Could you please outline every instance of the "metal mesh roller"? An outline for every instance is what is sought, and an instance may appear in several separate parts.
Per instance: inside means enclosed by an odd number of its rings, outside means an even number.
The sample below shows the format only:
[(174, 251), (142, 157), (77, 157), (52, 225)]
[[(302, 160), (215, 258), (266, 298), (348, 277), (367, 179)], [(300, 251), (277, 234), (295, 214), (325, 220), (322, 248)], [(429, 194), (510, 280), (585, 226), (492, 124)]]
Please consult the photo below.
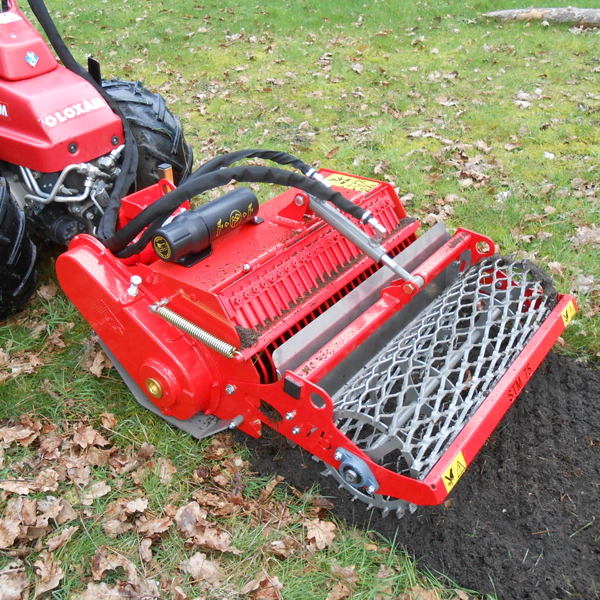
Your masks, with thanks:
[(555, 294), (549, 292), (547, 280), (536, 267), (526, 262), (515, 262), (496, 256), (481, 261), (461, 275), (441, 296), (390, 342), (334, 396), (334, 419), (340, 429), (375, 461), (391, 470), (414, 478), (423, 479), (462, 429), (553, 308)]

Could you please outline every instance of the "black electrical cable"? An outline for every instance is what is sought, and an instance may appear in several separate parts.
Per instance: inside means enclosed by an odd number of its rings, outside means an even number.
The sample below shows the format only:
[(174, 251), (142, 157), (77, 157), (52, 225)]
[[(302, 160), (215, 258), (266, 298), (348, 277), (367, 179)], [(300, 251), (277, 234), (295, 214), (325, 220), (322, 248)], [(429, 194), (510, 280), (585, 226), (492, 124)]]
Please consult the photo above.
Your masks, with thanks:
[[(318, 182), (298, 173), (275, 168), (247, 167), (234, 167), (216, 170), (194, 178), (188, 178), (181, 186), (162, 197), (145, 209), (134, 219), (109, 239), (104, 242), (105, 246), (119, 258), (127, 258), (141, 251), (151, 239), (154, 233), (177, 208), (188, 199), (209, 190), (226, 185), (232, 180), (242, 183), (270, 183), (299, 189), (322, 200), (328, 201), (357, 219), (361, 219), (364, 214), (364, 209), (348, 200), (339, 193)], [(140, 239), (131, 243), (142, 232)]]
[(115, 181), (108, 205), (105, 210), (104, 215), (99, 225), (97, 234), (100, 239), (110, 238), (115, 233), (121, 202), (121, 198), (126, 195), (134, 180), (136, 175), (138, 157), (136, 144), (127, 121), (118, 105), (108, 93), (89, 74), (75, 59), (61, 37), (45, 5), (43, 0), (28, 0), (29, 6), (42, 27), (55, 51), (65, 67), (91, 84), (95, 88), (121, 120), (123, 126), (125, 147), (123, 151), (123, 160), (120, 173)]

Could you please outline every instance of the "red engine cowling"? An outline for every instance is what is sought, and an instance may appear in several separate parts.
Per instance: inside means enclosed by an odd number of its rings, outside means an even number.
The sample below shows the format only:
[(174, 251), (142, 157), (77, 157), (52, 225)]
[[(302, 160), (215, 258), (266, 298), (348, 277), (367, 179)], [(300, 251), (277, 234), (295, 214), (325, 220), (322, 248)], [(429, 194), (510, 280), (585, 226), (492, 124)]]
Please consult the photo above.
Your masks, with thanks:
[(73, 162), (86, 162), (108, 153), (124, 141), (122, 123), (94, 87), (67, 69), (59, 65), (40, 35), (17, 7), (15, 0), (11, 0), (10, 9), (0, 14), (0, 159), (38, 171), (50, 173), (60, 171)]

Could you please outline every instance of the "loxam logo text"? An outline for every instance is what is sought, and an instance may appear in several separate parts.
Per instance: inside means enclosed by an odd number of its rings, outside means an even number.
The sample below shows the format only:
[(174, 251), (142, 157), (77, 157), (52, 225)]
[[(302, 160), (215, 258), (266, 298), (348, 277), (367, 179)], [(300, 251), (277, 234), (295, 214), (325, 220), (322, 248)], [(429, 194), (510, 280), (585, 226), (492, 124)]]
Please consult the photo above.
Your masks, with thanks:
[(48, 127), (54, 127), (59, 124), (75, 118), (81, 115), (103, 108), (107, 106), (104, 100), (100, 96), (89, 100), (86, 100), (63, 109), (41, 118), (39, 119)]
[(8, 119), (8, 115), (7, 106), (5, 105), (0, 103), (0, 116), (3, 117), (7, 117)]

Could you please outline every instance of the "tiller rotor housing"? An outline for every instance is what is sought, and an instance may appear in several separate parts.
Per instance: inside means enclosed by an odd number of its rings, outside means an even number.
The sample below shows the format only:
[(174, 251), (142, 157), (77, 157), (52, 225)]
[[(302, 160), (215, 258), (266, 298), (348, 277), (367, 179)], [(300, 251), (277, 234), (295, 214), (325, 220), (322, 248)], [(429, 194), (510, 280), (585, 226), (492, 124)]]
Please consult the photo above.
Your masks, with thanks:
[[(191, 260), (168, 261), (169, 246), (159, 235), (140, 255), (118, 260), (100, 241), (86, 234), (77, 236), (56, 263), (61, 286), (93, 328), (139, 402), (198, 438), (235, 426), (256, 438), (265, 424), (313, 454), (351, 495), (387, 512), (442, 503), (577, 310), (573, 297), (556, 294), (546, 276), (533, 265), (496, 256), (490, 238), (460, 228), (452, 237), (441, 223), (417, 238), (418, 222), (409, 218), (391, 185), (323, 169), (320, 173), (333, 188), (374, 215), (388, 233), (377, 241), (394, 260), (396, 273), (369, 258), (349, 238), (320, 217), (321, 209), (302, 191), (291, 189), (259, 206), (252, 202), (215, 216), (197, 236), (202, 242)], [(122, 200), (121, 227), (173, 187), (166, 180)], [(184, 243), (185, 231), (175, 227), (176, 244)], [(368, 236), (376, 236), (369, 226), (354, 221)], [(200, 219), (186, 220), (202, 229)], [(403, 268), (411, 277), (397, 278)]]

